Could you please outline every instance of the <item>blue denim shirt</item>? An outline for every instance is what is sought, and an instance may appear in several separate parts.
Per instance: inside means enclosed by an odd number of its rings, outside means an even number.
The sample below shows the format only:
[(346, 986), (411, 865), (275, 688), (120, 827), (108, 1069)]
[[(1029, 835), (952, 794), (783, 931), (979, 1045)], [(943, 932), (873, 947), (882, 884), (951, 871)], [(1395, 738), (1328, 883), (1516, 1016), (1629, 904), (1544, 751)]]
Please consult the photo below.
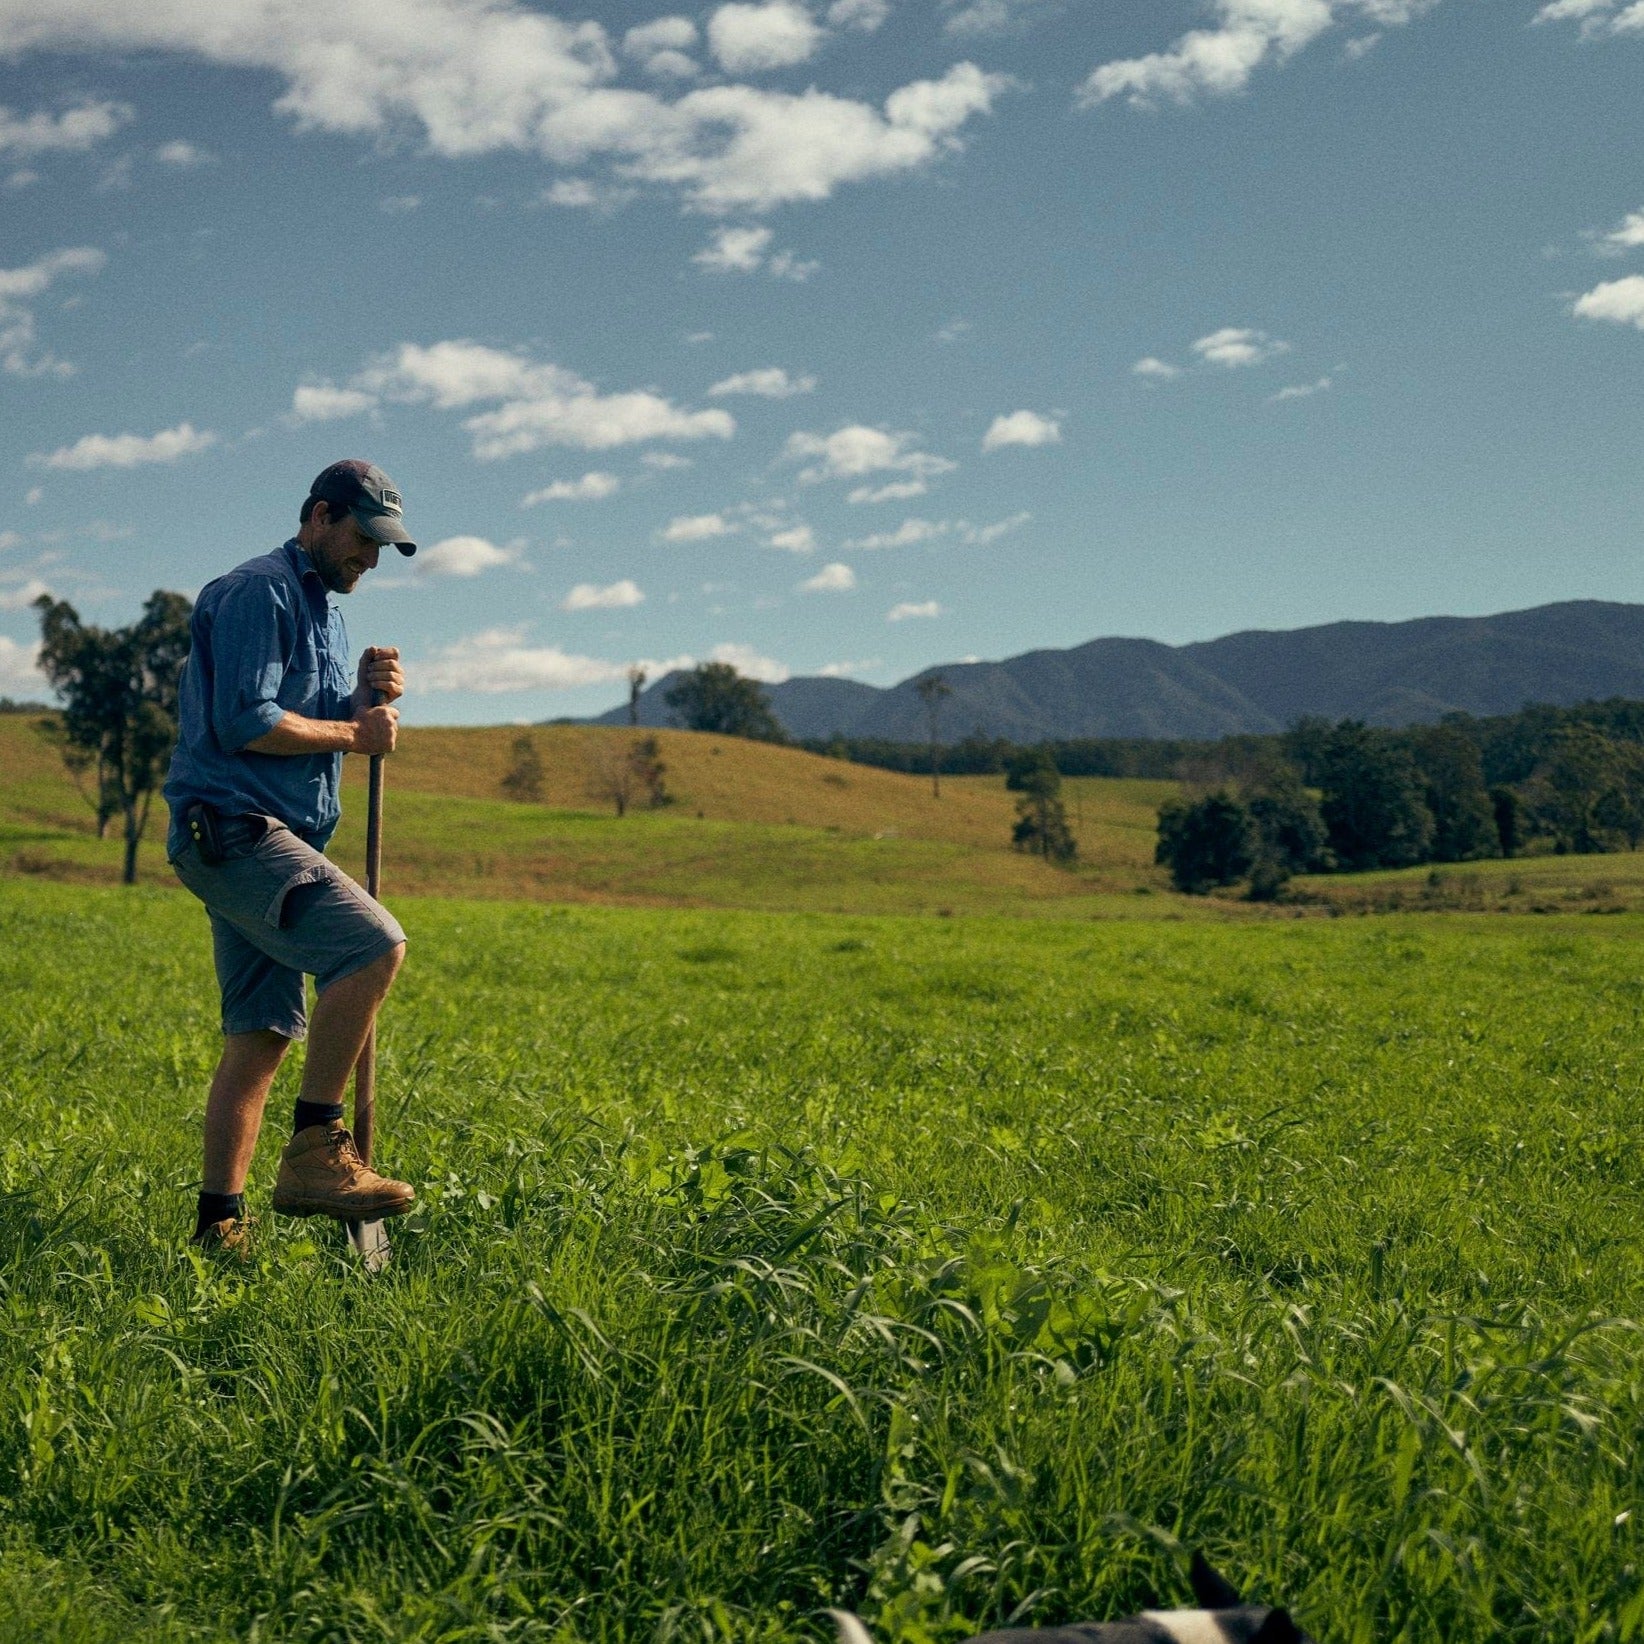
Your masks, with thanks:
[(242, 564), (203, 588), (191, 617), (191, 650), (181, 677), (179, 737), (163, 792), (172, 815), (167, 854), (175, 856), (186, 841), (178, 815), (189, 802), (205, 801), (226, 814), (272, 814), (315, 847), (323, 849), (339, 819), (340, 752), (276, 756), (247, 751), (246, 745), (270, 731), (288, 710), (317, 721), (351, 718), (353, 686), (344, 621), (320, 578), (293, 537), (279, 549)]

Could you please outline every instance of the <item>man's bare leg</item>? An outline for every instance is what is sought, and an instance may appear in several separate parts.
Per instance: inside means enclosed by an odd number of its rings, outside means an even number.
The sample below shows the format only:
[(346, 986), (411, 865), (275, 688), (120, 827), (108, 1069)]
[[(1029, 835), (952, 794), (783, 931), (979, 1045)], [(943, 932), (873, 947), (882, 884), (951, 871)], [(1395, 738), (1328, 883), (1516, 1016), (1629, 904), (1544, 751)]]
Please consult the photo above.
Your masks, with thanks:
[(403, 942), (362, 968), (337, 981), (318, 996), (311, 1018), (299, 1100), (318, 1105), (342, 1105), (345, 1089), (376, 1016), (404, 958)]
[(267, 1096), (291, 1041), (267, 1029), (225, 1036), (221, 1058), (211, 1085), (205, 1110), (203, 1190), (212, 1194), (236, 1195), (242, 1192), (259, 1133)]

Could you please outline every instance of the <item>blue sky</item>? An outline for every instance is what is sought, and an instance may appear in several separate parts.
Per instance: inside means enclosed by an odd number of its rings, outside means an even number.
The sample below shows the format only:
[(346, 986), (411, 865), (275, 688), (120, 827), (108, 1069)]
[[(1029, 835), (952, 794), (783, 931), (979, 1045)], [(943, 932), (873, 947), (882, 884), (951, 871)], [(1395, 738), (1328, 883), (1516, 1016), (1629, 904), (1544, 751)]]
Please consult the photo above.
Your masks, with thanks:
[(1129, 633), (1178, 642), (1245, 628), (1500, 610), (1577, 597), (1644, 601), (1644, 0), (757, 0), (682, 11), (613, 2), (590, 12), (481, 0), (164, 0), (0, 0), (0, 692), (40, 696), (29, 600), (48, 588), (100, 623), (125, 622), (154, 587), (187, 590), (290, 535), (309, 478), (337, 456), (369, 456), (400, 484), (423, 552), (374, 574), (345, 605), (355, 643), (399, 643), (411, 666), (411, 721), (490, 722), (595, 712), (621, 698), (623, 668), (719, 656), (768, 679), (830, 670), (884, 685), (929, 664)]

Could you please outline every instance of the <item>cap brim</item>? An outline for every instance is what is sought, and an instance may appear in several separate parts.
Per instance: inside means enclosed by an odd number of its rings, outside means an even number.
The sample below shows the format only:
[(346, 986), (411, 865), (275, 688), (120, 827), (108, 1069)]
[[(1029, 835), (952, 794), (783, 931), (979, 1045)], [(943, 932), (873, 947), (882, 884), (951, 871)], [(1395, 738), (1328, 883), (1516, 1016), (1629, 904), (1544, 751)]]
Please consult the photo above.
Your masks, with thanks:
[(354, 521), (375, 540), (384, 545), (393, 544), (403, 554), (409, 556), (415, 553), (417, 545), (405, 529), (402, 521), (393, 515), (372, 513), (363, 508), (357, 507), (349, 510)]

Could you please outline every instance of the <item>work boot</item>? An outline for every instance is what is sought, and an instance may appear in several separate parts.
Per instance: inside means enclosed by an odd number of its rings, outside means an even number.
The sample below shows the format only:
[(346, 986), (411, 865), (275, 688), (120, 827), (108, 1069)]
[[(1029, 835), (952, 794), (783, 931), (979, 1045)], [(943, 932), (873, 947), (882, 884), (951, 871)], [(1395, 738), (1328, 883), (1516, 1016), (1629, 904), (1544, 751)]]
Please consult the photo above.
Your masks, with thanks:
[(252, 1231), (256, 1218), (239, 1218), (229, 1217), (206, 1226), (191, 1238), (189, 1243), (206, 1255), (243, 1262), (251, 1261), (253, 1254)]
[(403, 1213), (411, 1208), (415, 1195), (411, 1185), (381, 1176), (362, 1161), (349, 1131), (339, 1123), (308, 1126), (294, 1135), (283, 1152), (273, 1195), (274, 1211), (297, 1217), (321, 1215), (344, 1221), (370, 1221)]

